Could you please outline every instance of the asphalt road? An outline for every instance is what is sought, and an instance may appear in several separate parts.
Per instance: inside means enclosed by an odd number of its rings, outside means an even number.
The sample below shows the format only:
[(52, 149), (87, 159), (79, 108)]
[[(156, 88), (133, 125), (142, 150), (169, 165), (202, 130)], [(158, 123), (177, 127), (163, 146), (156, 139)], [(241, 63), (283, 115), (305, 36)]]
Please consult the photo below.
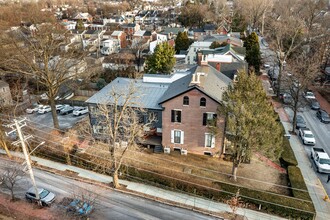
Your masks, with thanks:
[[(57, 204), (65, 197), (71, 197), (74, 195), (86, 195), (90, 194), (94, 197), (96, 197), (95, 209), (93, 213), (91, 214), (90, 219), (110, 219), (114, 220), (147, 219), (166, 219), (170, 220), (177, 219), (197, 220), (216, 219), (209, 216), (200, 214), (190, 210), (174, 207), (138, 197), (122, 193), (85, 183), (84, 183), (60, 176), (36, 169), (34, 169), (35, 177), (38, 187), (42, 187), (54, 192), (57, 196), (56, 203), (49, 208), (55, 211), (61, 210), (61, 207)], [(24, 199), (24, 192), (32, 186), (28, 178), (28, 177), (18, 182), (19, 184), (15, 191), (16, 196), (23, 199)], [(0, 170), (8, 164), (2, 159), (0, 159)]]
[[(330, 124), (325, 124), (321, 123), (319, 119), (316, 116), (316, 111), (312, 110), (307, 105), (303, 110), (303, 112), (297, 113), (302, 115), (307, 123), (307, 127), (311, 129), (315, 137), (316, 141), (316, 147), (323, 147), (330, 156)], [(326, 183), (327, 179), (327, 174), (321, 174), (316, 172), (315, 164), (310, 157), (311, 150), (311, 146), (304, 146), (301, 141), (301, 146), (305, 151), (310, 159), (310, 165), (314, 167), (314, 170), (324, 187), (328, 195), (330, 195), (330, 181), (328, 184)], [(260, 50), (265, 54), (265, 58), (263, 60), (264, 63), (270, 64), (270, 66), (274, 66), (275, 53), (268, 48), (268, 45), (262, 37), (259, 37), (260, 41)], [(291, 121), (293, 117), (293, 113), (291, 109), (285, 108), (286, 111)]]

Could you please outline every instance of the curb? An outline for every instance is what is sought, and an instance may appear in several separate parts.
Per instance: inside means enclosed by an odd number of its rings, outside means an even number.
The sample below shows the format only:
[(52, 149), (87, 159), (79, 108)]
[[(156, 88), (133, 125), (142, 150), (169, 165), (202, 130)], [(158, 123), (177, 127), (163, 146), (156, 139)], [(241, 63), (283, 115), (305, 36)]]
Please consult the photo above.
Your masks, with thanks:
[(323, 199), (325, 202), (330, 202), (329, 196), (326, 191), (324, 187), (319, 178), (318, 177), (318, 181), (320, 185), (323, 190), (325, 195)]

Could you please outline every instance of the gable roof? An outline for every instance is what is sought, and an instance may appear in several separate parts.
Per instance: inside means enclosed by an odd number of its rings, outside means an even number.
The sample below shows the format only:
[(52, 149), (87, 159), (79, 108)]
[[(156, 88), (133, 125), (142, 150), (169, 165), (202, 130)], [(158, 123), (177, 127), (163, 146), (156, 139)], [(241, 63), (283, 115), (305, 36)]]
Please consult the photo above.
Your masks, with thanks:
[[(162, 110), (162, 107), (158, 104), (160, 99), (168, 88), (169, 84), (165, 83), (147, 83), (140, 79), (133, 79), (118, 77), (105, 87), (86, 101), (87, 103), (96, 104), (110, 104), (114, 101), (112, 96), (110, 95), (112, 91), (116, 91), (120, 94), (128, 94), (128, 89), (132, 84), (136, 92), (132, 101), (130, 105), (132, 107), (137, 107)], [(118, 104), (122, 105), (125, 100), (123, 98), (119, 100)]]
[(175, 34), (173, 35), (177, 35), (179, 31), (180, 32), (184, 32), (185, 30), (185, 28), (170, 27), (166, 27), (161, 33), (162, 34), (166, 34), (166, 35), (170, 33)]
[[(223, 93), (231, 82), (231, 79), (226, 76), (220, 72), (217, 71), (214, 67), (207, 65), (203, 66), (197, 66), (195, 70), (192, 73), (173, 82), (160, 100), (160, 104), (165, 102), (175, 97), (193, 89), (197, 89), (217, 102), (220, 102), (222, 99), (222, 95)], [(193, 73), (204, 73), (204, 75), (200, 75), (201, 79), (199, 84), (192, 84)]]

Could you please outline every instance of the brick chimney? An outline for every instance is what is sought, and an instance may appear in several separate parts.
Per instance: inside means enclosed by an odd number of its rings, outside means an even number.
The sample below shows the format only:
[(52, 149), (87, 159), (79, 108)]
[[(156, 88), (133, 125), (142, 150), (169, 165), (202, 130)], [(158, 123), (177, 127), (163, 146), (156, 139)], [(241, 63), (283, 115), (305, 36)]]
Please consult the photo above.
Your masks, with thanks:
[(220, 73), (221, 64), (219, 63), (217, 63), (216, 66), (217, 71), (219, 71)]
[(202, 58), (202, 53), (201, 52), (197, 52), (197, 63), (200, 67), (201, 66)]

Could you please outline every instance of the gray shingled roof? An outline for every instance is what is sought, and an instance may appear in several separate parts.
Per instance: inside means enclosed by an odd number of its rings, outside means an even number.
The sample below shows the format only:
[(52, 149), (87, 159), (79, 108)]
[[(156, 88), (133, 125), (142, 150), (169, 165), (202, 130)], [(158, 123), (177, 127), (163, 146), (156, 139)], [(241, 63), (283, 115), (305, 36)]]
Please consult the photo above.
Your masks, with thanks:
[[(159, 102), (162, 103), (173, 98), (190, 90), (195, 88), (198, 89), (210, 97), (219, 102), (222, 100), (222, 95), (223, 93), (231, 82), (231, 79), (226, 76), (211, 66), (207, 65), (208, 66), (197, 66), (196, 70), (190, 74), (177, 80), (172, 83), (162, 97)], [(205, 73), (205, 75), (201, 77), (201, 84), (191, 84), (193, 73), (198, 73), (196, 72)]]
[[(124, 78), (118, 77), (113, 81), (97, 93), (91, 97), (85, 102), (95, 104), (111, 104), (113, 101), (113, 97), (110, 95), (112, 91), (116, 91), (119, 94), (127, 94), (129, 89), (132, 83), (136, 91), (135, 99), (132, 102), (130, 106), (134, 107), (138, 107), (152, 109), (162, 109), (162, 107), (158, 104), (160, 99), (163, 95), (167, 89), (169, 84), (161, 83), (146, 83), (141, 80), (143, 79), (137, 79), (139, 80), (134, 79)], [(122, 105), (124, 99), (119, 101), (119, 105)]]

